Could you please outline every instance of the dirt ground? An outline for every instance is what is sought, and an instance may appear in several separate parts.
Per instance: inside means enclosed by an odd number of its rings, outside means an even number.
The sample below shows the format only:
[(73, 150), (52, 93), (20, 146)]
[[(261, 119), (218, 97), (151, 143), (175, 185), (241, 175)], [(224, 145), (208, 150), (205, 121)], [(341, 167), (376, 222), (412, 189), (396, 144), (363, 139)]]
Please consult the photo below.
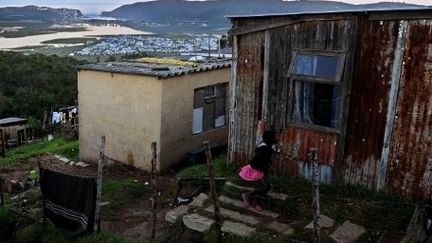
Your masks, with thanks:
[[(101, 210), (101, 230), (111, 232), (125, 237), (129, 239), (150, 239), (151, 233), (152, 212), (151, 199), (151, 193), (145, 193), (132, 201), (121, 205), (119, 209), (114, 212), (116, 214), (107, 216), (103, 206)], [(26, 162), (14, 167), (2, 171), (2, 178), (18, 180), (25, 180), (31, 170), (37, 170), (38, 161), (44, 167), (70, 174), (80, 174), (86, 176), (92, 176), (96, 174), (97, 167), (94, 165), (84, 168), (73, 165), (66, 164), (52, 155), (45, 155), (32, 158)], [(176, 181), (174, 175), (157, 176), (158, 199), (157, 204), (157, 242), (164, 242), (172, 227), (164, 219), (166, 212), (173, 208), (171, 206), (177, 187)], [(112, 180), (124, 180), (128, 179), (151, 187), (151, 175), (143, 171), (132, 168), (116, 163), (111, 163), (104, 167), (103, 176), (103, 181)], [(186, 233), (187, 239), (194, 238), (193, 234), (189, 237)], [(191, 242), (185, 239), (186, 240), (177, 242)], [(15, 196), (11, 193), (10, 197)]]

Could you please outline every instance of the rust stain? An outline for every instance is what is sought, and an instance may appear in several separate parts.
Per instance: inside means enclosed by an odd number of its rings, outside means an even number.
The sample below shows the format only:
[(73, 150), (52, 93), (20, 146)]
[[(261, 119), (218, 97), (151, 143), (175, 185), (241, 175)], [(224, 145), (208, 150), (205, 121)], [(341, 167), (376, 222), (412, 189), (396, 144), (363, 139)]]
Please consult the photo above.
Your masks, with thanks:
[(432, 144), (432, 32), (432, 21), (410, 21), (408, 35), (403, 62), (400, 96), (397, 105), (397, 116), (390, 148), (389, 167), (387, 182), (387, 186), (388, 190), (418, 199), (432, 197), (432, 156), (431, 152)]
[(302, 128), (293, 127), (289, 127), (281, 132), (279, 136), (278, 149), (280, 149), (280, 153), (283, 155), (288, 155), (297, 159), (301, 161), (310, 161), (309, 152), (311, 148), (318, 148), (318, 160), (320, 164), (334, 166), (336, 157), (337, 144), (339, 136), (336, 134), (324, 133), (320, 131), (316, 131), (308, 129)]
[(399, 21), (369, 21), (364, 18), (359, 18), (357, 48), (354, 77), (352, 81), (350, 109), (346, 138), (346, 147), (343, 172), (345, 183), (361, 184), (371, 188), (376, 184), (379, 163), (383, 146), (383, 141), (385, 129), (387, 111), (387, 107), (391, 77), (392, 67), (398, 32)]

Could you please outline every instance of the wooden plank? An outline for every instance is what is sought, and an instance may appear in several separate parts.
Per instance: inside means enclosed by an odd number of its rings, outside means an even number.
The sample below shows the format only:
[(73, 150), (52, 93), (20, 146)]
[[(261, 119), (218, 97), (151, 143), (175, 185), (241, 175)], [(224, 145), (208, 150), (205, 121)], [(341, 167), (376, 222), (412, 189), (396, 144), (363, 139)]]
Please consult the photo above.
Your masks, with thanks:
[(387, 114), (383, 145), (379, 168), (378, 175), (378, 181), (376, 186), (376, 190), (380, 190), (384, 189), (386, 182), (387, 173), (389, 156), (390, 146), (395, 120), (397, 103), (401, 81), (401, 77), (403, 61), (405, 47), (405, 43), (407, 38), (408, 26), (408, 21), (401, 20), (399, 26), (399, 32), (392, 69), (391, 85), (390, 88), (388, 104), (387, 109)]
[(235, 34), (233, 37), (233, 48), (232, 65), (231, 70), (230, 95), (230, 101), (229, 105), (230, 107), (229, 114), (230, 118), (229, 125), (229, 131), (228, 154), (228, 163), (230, 164), (234, 162), (234, 150), (236, 149), (235, 142), (237, 138), (236, 129), (237, 131), (236, 122), (236, 114), (237, 82), (237, 66), (238, 52), (237, 37)]
[(378, 13), (380, 12), (374, 13), (369, 13), (368, 19), (371, 20), (411, 20), (432, 19), (432, 14), (431, 9), (420, 12), (421, 11), (412, 12), (408, 11), (398, 12), (384, 12)]
[(156, 171), (157, 155), (156, 146), (157, 146), (156, 142), (152, 142), (151, 147), (152, 155), (152, 159), (151, 163), (152, 167), (152, 175), (151, 173), (152, 179), (152, 228), (151, 237), (154, 242), (155, 240), (157, 224), (157, 210), (156, 212), (157, 206), (157, 192)]
[(270, 61), (269, 63), (270, 55), (270, 34), (268, 30), (265, 31), (264, 52), (264, 60), (263, 81), (263, 87), (262, 96), (263, 94), (262, 101), (262, 112), (261, 116), (262, 120), (267, 121), (268, 113), (268, 102), (269, 82), (269, 67)]
[(350, 104), (351, 90), (355, 59), (355, 53), (357, 42), (357, 19), (352, 19), (350, 26), (350, 30), (344, 38), (349, 38), (349, 46), (345, 47), (350, 50), (346, 54), (346, 62), (344, 68), (344, 75), (342, 90), (342, 95), (343, 101), (341, 109), (342, 113), (340, 119), (340, 134), (338, 142), (338, 148), (336, 156), (335, 171), (334, 175), (332, 179), (333, 183), (336, 184), (342, 182), (342, 177), (344, 160), (345, 152), (346, 138), (348, 123), (348, 119)]
[(104, 158), (105, 142), (105, 136), (102, 136), (101, 139), (100, 150), (98, 163), (97, 180), (96, 182), (97, 184), (96, 203), (95, 208), (95, 212), (94, 229), (93, 227), (94, 232), (99, 232), (100, 218), (100, 210), (101, 194), (103, 165)]

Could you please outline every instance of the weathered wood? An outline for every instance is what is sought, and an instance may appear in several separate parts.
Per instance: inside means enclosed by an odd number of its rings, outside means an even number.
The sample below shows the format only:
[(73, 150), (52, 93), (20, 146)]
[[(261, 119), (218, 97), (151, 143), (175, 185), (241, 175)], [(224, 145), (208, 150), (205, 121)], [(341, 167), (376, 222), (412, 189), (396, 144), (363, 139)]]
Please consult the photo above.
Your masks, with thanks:
[(2, 179), (0, 174), (0, 206), (4, 206), (4, 196), (3, 192)]
[(151, 237), (153, 241), (155, 240), (157, 223), (157, 211), (156, 213), (157, 205), (157, 191), (156, 172), (156, 163), (157, 159), (156, 142), (151, 143), (152, 155), (152, 162), (151, 160), (152, 168), (152, 230)]
[(235, 142), (237, 126), (236, 125), (236, 108), (237, 74), (237, 57), (238, 49), (237, 40), (237, 36), (233, 36), (233, 52), (231, 72), (230, 93), (230, 109), (229, 113), (230, 117), (229, 126), (229, 131), (228, 154), (228, 163), (234, 163), (234, 150), (236, 149)]
[(314, 242), (317, 243), (321, 242), (320, 223), (320, 204), (319, 183), (319, 168), (317, 157), (317, 150), (316, 148), (312, 148), (311, 150), (310, 148), (310, 159), (312, 166), (313, 196), (314, 218)]
[(268, 99), (269, 93), (268, 95), (269, 89), (269, 74), (270, 54), (270, 44), (271, 40), (270, 37), (270, 33), (267, 29), (265, 32), (264, 51), (264, 57), (263, 78), (262, 99), (262, 109), (261, 118), (263, 121), (267, 121), (268, 117)]
[(349, 50), (346, 54), (346, 61), (343, 73), (342, 100), (342, 105), (341, 109), (342, 113), (340, 119), (340, 134), (338, 142), (340, 148), (337, 150), (335, 172), (332, 181), (333, 185), (342, 181), (342, 177), (343, 163), (345, 155), (345, 151), (346, 137), (349, 118), (349, 113), (352, 82), (354, 72), (355, 56), (355, 52), (357, 44), (357, 19), (353, 19), (349, 31), (350, 35), (345, 37), (350, 39), (349, 46), (345, 48)]
[(95, 216), (94, 225), (93, 229), (95, 233), (99, 231), (100, 217), (100, 208), (101, 196), (102, 178), (103, 166), (104, 156), (105, 144), (106, 140), (104, 135), (101, 138), (100, 150), (98, 163), (97, 180), (96, 182), (97, 186), (96, 200), (95, 211)]
[(406, 33), (408, 29), (408, 22), (403, 20), (399, 24), (398, 38), (393, 62), (391, 79), (391, 83), (387, 108), (387, 113), (385, 129), (383, 145), (379, 168), (377, 177), (378, 181), (376, 187), (377, 190), (381, 190), (385, 188), (387, 173), (390, 148), (395, 120), (397, 104), (399, 93), (403, 63), (404, 56), (405, 44), (407, 37)]
[(0, 129), (0, 157), (1, 155), (4, 159), (5, 158), (6, 152), (6, 143), (4, 134), (4, 130), (2, 129)]
[(222, 242), (221, 221), (219, 204), (216, 190), (216, 186), (214, 178), (213, 165), (211, 151), (210, 149), (207, 141), (206, 141), (202, 143), (205, 149), (206, 159), (206, 160), (208, 168), (208, 172), (209, 184), (213, 203), (214, 209), (214, 218), (215, 224), (216, 238), (216, 242)]

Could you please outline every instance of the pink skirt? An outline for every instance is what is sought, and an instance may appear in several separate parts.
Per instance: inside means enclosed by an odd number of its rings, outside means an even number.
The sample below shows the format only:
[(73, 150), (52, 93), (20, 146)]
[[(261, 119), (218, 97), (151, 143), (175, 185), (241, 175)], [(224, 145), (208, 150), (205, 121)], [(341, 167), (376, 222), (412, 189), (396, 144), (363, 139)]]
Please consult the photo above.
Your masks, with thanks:
[(240, 172), (239, 175), (243, 180), (250, 181), (256, 181), (261, 179), (264, 177), (264, 173), (258, 170), (254, 169), (249, 164), (243, 167), (242, 167)]

